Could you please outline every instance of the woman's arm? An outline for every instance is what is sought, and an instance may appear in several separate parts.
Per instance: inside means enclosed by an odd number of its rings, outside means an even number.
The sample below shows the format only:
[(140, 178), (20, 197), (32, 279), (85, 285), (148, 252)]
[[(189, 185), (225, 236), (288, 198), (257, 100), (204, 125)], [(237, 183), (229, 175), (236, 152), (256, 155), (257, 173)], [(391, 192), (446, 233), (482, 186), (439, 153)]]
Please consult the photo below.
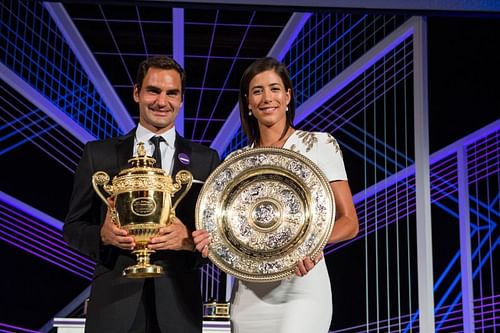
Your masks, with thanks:
[(334, 181), (330, 183), (334, 196), (336, 208), (336, 220), (331, 234), (328, 243), (334, 243), (351, 239), (357, 235), (359, 230), (359, 224), (350, 188), (348, 182), (344, 180), (340, 181)]

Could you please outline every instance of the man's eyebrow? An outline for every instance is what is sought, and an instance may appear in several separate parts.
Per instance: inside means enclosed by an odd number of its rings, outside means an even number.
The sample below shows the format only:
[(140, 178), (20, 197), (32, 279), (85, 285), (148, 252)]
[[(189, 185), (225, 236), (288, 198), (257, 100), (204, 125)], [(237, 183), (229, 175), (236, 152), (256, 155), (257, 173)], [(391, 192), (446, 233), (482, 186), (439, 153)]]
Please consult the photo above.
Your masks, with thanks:
[[(152, 85), (147, 85), (149, 86), (145, 86), (144, 89), (152, 91), (159, 91), (163, 90), (159, 87)], [(171, 89), (167, 89), (166, 92), (169, 93), (180, 93), (181, 90), (177, 88), (173, 88)]]
[(170, 89), (165, 90), (170, 93), (175, 92), (180, 92), (181, 90), (177, 88), (174, 88)]

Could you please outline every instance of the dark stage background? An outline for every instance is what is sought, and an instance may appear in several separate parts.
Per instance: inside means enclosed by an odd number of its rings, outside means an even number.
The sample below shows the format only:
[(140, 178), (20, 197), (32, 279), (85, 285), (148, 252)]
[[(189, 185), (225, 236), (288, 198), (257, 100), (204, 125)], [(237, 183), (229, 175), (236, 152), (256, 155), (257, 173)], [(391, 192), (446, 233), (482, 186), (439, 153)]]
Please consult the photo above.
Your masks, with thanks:
[[(46, 221), (63, 221), (67, 210), (73, 174), (84, 144), (74, 128), (64, 127), (39, 105), (45, 99), (72, 119), (89, 136), (100, 138), (117, 135), (137, 120), (137, 110), (132, 98), (132, 84), (137, 64), (147, 55), (176, 53), (172, 7), (164, 2), (128, 4), (106, 1), (63, 1), (62, 5), (50, 2), (6, 0), (0, 4), (1, 30), (1, 155), (0, 260), (2, 264), (0, 290), (0, 332), (50, 331), (50, 320), (66, 308), (67, 316), (82, 316), (81, 303), (66, 307), (90, 285), (89, 269), (68, 270), (57, 247), (61, 245), (59, 229)], [(320, 9), (308, 8), (310, 15), (302, 30), (320, 26), (324, 29), (311, 35), (289, 33), (290, 42), (282, 49), (291, 48), (283, 57), (292, 74), (302, 72), (294, 78), (299, 106), (312, 99), (319, 90), (344, 72), (360, 58), (415, 15), (425, 15), (427, 26), (429, 151), (432, 155), (486, 127), (494, 125), (482, 154), (484, 174), (471, 188), (471, 225), (476, 214), (483, 220), (477, 221), (477, 230), (488, 230), (484, 239), (474, 227), (470, 235), (473, 257), (473, 296), (477, 331), (494, 332), (499, 322), (498, 287), (499, 200), (498, 196), (500, 88), (500, 17), (496, 11), (480, 12)], [(194, 140), (218, 148), (222, 156), (244, 142), (235, 134), (224, 127), (237, 103), (237, 81), (245, 68), (254, 58), (268, 55), (294, 15), (290, 8), (279, 7), (195, 4), (191, 3), (178, 6), (184, 9), (184, 64), (188, 74), (185, 108), (184, 135)], [(360, 236), (348, 244), (328, 248), (326, 257), (334, 292), (334, 315), (331, 330), (341, 332), (378, 331), (418, 331), (417, 245), (415, 216), (401, 214), (377, 220), (374, 225), (368, 225), (370, 200), (359, 199), (362, 227)], [(386, 147), (408, 147), (402, 154), (413, 156), (413, 124), (408, 120), (406, 134), (390, 116), (413, 119), (413, 69), (400, 69), (404, 72), (391, 93), (390, 81), (383, 81), (381, 90), (367, 79), (390, 76), (400, 58), (410, 62), (415, 45), (405, 41), (405, 49), (371, 71), (367, 69), (364, 78), (349, 82), (346, 88), (306, 114), (297, 125), (305, 129), (330, 131), (341, 143), (353, 194), (362, 197), (363, 191), (414, 164), (411, 158), (392, 170), (387, 159), (397, 155)], [(434, 290), (437, 332), (459, 332), (463, 326), (460, 282), (458, 213), (460, 202), (456, 191), (442, 190), (443, 194), (433, 196), (432, 214)], [(62, 42), (68, 38), (53, 22), (59, 15), (52, 5), (64, 10), (116, 96), (116, 100), (103, 100), (94, 76)], [(221, 287), (202, 287), (206, 297), (225, 297), (225, 275), (211, 266), (201, 272), (205, 279), (220, 281)], [(359, 113), (338, 112), (356, 98), (358, 90), (366, 92)], [(16, 76), (46, 97), (34, 96), (15, 83)], [(76, 91), (85, 91), (87, 95), (72, 99), (67, 96)], [(232, 141), (219, 145), (221, 133), (230, 136)], [(129, 123), (115, 109), (122, 109), (130, 115)], [(456, 172), (458, 164), (451, 164), (448, 172)], [(364, 39), (359, 49), (353, 42), (357, 39)], [(377, 214), (391, 209), (381, 205)], [(322, 77), (317, 72), (329, 72), (329, 78)], [(380, 140), (366, 138), (366, 132)], [(369, 94), (375, 103), (366, 102)], [(327, 29), (322, 23), (331, 20)]]

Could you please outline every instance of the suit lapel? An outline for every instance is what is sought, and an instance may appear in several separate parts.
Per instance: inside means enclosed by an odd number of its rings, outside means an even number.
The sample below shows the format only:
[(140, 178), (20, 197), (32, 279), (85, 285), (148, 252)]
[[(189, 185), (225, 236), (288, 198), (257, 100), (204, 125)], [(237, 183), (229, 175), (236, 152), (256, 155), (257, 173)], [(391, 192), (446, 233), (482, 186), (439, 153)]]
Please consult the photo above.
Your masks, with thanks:
[(192, 172), (191, 155), (191, 146), (188, 140), (185, 139), (177, 133), (176, 134), (175, 149), (174, 156), (172, 172), (172, 177), (174, 178), (178, 171), (183, 170), (187, 170)]
[(120, 138), (117, 144), (117, 161), (118, 169), (121, 170), (130, 167), (128, 160), (133, 157), (134, 140), (135, 136), (136, 128), (135, 128), (124, 136)]

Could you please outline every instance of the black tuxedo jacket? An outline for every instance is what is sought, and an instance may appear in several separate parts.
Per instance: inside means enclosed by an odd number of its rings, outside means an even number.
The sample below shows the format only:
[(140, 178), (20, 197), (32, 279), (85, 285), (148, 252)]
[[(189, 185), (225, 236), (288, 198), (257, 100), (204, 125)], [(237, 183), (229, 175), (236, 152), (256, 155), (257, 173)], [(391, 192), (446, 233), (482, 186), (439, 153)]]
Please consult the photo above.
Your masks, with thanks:
[[(115, 247), (103, 245), (100, 238), (100, 230), (107, 208), (94, 191), (91, 180), (94, 173), (98, 171), (105, 171), (112, 179), (121, 170), (130, 167), (128, 160), (132, 157), (135, 129), (129, 133), (120, 137), (87, 143), (75, 175), (73, 192), (63, 230), (64, 239), (72, 246), (96, 261), (96, 266), (93, 278), (89, 305), (87, 311), (86, 333), (126, 333), (133, 322), (142, 293), (144, 279), (131, 279), (122, 277), (122, 269), (135, 263), (135, 255)], [(198, 269), (203, 261), (198, 253), (186, 251), (157, 251), (151, 258), (153, 263), (162, 265), (166, 272), (165, 276), (154, 279), (157, 316), (162, 332), (202, 332), (202, 307)], [(190, 171), (195, 180), (204, 181), (220, 162), (217, 152), (205, 146), (190, 142), (177, 134), (173, 166), (173, 177), (182, 169)], [(192, 187), (176, 208), (176, 216), (191, 230), (195, 229), (194, 215), (197, 197), (201, 187), (201, 183), (193, 183)], [(189, 163), (184, 165), (178, 157), (181, 153), (189, 156)]]

